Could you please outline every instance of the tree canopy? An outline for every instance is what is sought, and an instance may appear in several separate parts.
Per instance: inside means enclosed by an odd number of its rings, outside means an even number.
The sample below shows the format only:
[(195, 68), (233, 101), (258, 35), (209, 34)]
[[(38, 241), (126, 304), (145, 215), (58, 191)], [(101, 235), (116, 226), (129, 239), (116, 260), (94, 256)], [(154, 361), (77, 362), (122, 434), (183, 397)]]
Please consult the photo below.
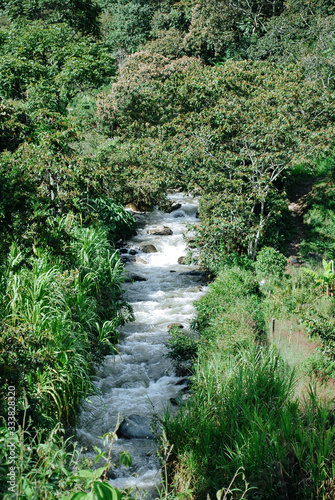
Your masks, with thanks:
[(100, 97), (98, 111), (103, 119), (112, 123), (116, 133), (126, 141), (134, 141), (141, 158), (140, 170), (155, 167), (159, 176), (203, 196), (201, 205), (202, 223), (200, 244), (213, 248), (224, 245), (226, 251), (239, 251), (255, 255), (260, 238), (265, 234), (273, 216), (281, 212), (281, 203), (274, 200), (283, 192), (280, 180), (284, 172), (299, 164), (313, 164), (315, 158), (334, 154), (334, 96), (316, 83), (306, 81), (303, 69), (295, 65), (282, 67), (265, 62), (230, 62), (218, 67), (202, 67), (199, 60), (186, 57), (172, 61), (163, 56), (142, 52), (129, 57), (123, 67), (117, 83), (113, 84), (111, 93)]
[(74, 29), (85, 35), (91, 34), (97, 36), (100, 34), (100, 26), (99, 17), (101, 9), (96, 1), (92, 0), (4, 0), (3, 4), (11, 19), (18, 19), (24, 21), (32, 21), (41, 20), (48, 23), (61, 23), (65, 22)]

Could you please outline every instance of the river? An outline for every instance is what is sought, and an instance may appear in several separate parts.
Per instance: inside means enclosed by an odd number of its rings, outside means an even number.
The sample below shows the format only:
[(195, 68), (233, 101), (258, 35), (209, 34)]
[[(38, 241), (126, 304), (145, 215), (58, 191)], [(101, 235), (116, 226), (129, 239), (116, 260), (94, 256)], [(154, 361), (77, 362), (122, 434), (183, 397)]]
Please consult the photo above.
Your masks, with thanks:
[[(186, 332), (194, 315), (193, 302), (199, 299), (205, 292), (206, 288), (197, 274), (190, 273), (195, 267), (178, 264), (178, 258), (186, 255), (186, 242), (183, 237), (188, 223), (196, 224), (197, 200), (182, 194), (174, 194), (169, 196), (172, 202), (181, 204), (181, 208), (169, 213), (164, 213), (156, 209), (150, 213), (136, 215), (137, 225), (137, 235), (124, 245), (128, 252), (124, 257), (127, 271), (147, 281), (137, 281), (124, 284), (125, 296), (134, 309), (135, 320), (121, 328), (119, 350), (120, 355), (106, 356), (103, 363), (97, 370), (94, 383), (100, 394), (91, 396), (82, 406), (77, 427), (77, 436), (81, 445), (86, 446), (88, 455), (94, 457), (93, 445), (102, 448), (102, 442), (99, 436), (114, 430), (119, 413), (121, 419), (134, 415), (151, 418), (154, 413), (161, 413), (185, 388), (185, 381), (176, 375), (170, 360), (166, 357), (169, 323), (182, 323)], [(127, 439), (121, 438), (113, 443), (113, 456), (115, 464), (119, 461), (118, 454), (125, 449), (132, 455), (133, 464), (130, 469), (123, 465), (113, 469), (110, 482), (119, 488), (132, 487), (146, 492), (146, 498), (156, 498), (159, 485), (161, 480), (160, 467), (157, 457), (157, 443), (151, 439)], [(164, 236), (150, 235), (149, 231), (163, 225), (170, 227), (174, 234)], [(145, 245), (155, 245), (157, 253), (146, 253), (140, 250)]]

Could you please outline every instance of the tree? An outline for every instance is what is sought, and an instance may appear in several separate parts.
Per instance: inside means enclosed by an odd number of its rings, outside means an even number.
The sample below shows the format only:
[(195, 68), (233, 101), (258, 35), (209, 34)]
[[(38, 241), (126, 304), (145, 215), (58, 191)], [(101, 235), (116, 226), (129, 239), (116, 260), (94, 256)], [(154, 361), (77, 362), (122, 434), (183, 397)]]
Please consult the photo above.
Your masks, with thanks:
[(56, 111), (63, 112), (70, 101), (78, 92), (82, 92), (90, 88), (99, 87), (114, 75), (114, 60), (102, 45), (88, 37), (83, 37), (79, 35), (71, 28), (65, 24), (46, 25), (40, 21), (35, 21), (26, 26), (19, 25), (0, 32), (0, 53), (1, 57), (0, 66), (0, 94), (3, 98), (20, 99), (27, 101), (32, 109), (47, 108)]
[(150, 30), (150, 21), (154, 13), (154, 7), (153, 2), (142, 0), (133, 0), (129, 1), (119, 0), (108, 3), (105, 7), (111, 14), (111, 18), (105, 34), (105, 41), (115, 54), (122, 49), (127, 53), (132, 53), (139, 49), (148, 39)]
[(202, 67), (199, 60), (185, 57), (174, 61), (159, 55), (142, 52), (127, 58), (119, 78), (108, 95), (100, 98), (98, 109), (102, 116), (113, 123), (113, 130), (130, 143), (135, 139), (148, 154), (141, 158), (141, 170), (155, 166), (158, 175), (165, 176), (166, 181), (202, 195), (200, 211), (203, 220), (198, 233), (198, 242), (206, 254), (210, 248), (224, 248), (226, 252), (246, 253), (255, 258), (260, 242), (266, 242), (266, 231), (273, 216), (280, 217), (280, 204), (273, 201), (281, 198), (280, 183), (283, 172), (296, 164), (312, 164), (315, 158), (332, 154), (335, 118), (332, 94), (305, 80), (302, 68), (295, 65), (283, 67), (261, 62), (229, 62), (218, 68)]
[(311, 2), (302, 0), (297, 2), (289, 2), (285, 9), (279, 17), (269, 19), (265, 23), (263, 33), (255, 38), (248, 50), (249, 57), (256, 59), (268, 59), (272, 61), (283, 63), (299, 63), (304, 69), (307, 80), (320, 80), (323, 86), (330, 86), (334, 88), (335, 68), (334, 34), (335, 24), (331, 2)]
[(20, 106), (15, 107), (0, 99), (0, 153), (4, 150), (14, 151), (18, 146), (29, 134), (32, 130), (32, 124), (30, 119), (24, 109)]
[(30, 21), (42, 20), (48, 23), (61, 23), (66, 22), (69, 26), (85, 35), (90, 35), (98, 36), (100, 33), (100, 28), (99, 17), (101, 9), (95, 0), (91, 0), (4, 0), (4, 3), (12, 19), (26, 19)]

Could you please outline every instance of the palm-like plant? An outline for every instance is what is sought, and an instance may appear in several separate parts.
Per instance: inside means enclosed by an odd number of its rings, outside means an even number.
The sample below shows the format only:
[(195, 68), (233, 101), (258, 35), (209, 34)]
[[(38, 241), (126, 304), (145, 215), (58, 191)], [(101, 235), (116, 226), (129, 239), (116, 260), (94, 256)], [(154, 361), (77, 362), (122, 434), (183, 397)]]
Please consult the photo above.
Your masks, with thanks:
[(323, 258), (323, 265), (324, 271), (322, 275), (308, 268), (303, 268), (303, 271), (312, 277), (315, 283), (315, 287), (321, 286), (323, 291), (326, 285), (326, 296), (334, 296), (334, 284), (335, 280), (334, 265), (333, 259), (328, 262)]

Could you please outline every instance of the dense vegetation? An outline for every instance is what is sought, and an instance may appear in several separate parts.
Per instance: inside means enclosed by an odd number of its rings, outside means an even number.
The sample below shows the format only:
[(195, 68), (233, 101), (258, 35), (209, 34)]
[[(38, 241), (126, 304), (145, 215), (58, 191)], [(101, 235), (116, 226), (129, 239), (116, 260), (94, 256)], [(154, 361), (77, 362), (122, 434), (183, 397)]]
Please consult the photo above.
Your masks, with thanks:
[[(190, 256), (216, 277), (209, 294), (198, 305), (195, 326), (200, 336), (186, 338), (176, 331), (171, 343), (171, 357), (189, 368), (194, 361), (192, 399), (176, 418), (163, 418), (167, 436), (174, 445), (171, 478), (175, 492), (203, 499), (234, 482), (250, 498), (287, 498), (291, 490), (296, 498), (334, 498), (333, 448), (334, 424), (330, 410), (312, 394), (301, 404), (292, 391), (293, 376), (265, 333), (271, 317), (298, 325), (320, 342), (320, 351), (305, 367), (326, 377), (334, 376), (334, 237), (335, 233), (334, 176), (335, 11), (331, 0), (179, 0), (0, 0), (0, 289), (1, 293), (0, 376), (1, 454), (6, 454), (8, 387), (16, 386), (17, 449), (22, 465), (17, 475), (21, 498), (65, 498), (64, 494), (105, 498), (117, 494), (79, 463), (74, 449), (62, 438), (61, 428), (75, 423), (79, 401), (92, 390), (91, 376), (96, 362), (114, 349), (118, 326), (133, 316), (120, 291), (125, 274), (114, 244), (134, 233), (134, 221), (122, 206), (130, 202), (147, 211), (155, 205), (168, 208), (167, 188), (180, 188), (200, 196), (200, 223), (190, 245)], [(285, 254), (303, 260), (306, 271), (292, 268), (290, 276), (284, 276)], [(5, 494), (7, 468), (1, 468), (0, 492)], [(298, 213), (289, 209), (289, 202), (298, 204)], [(324, 268), (316, 268), (325, 258)]]
[[(255, 265), (244, 266), (226, 265), (211, 286), (209, 293), (196, 304), (197, 316), (195, 326), (199, 333), (195, 340), (198, 352), (192, 354), (194, 361), (192, 373), (192, 396), (174, 418), (167, 411), (162, 420), (168, 441), (174, 445), (170, 459), (172, 464), (177, 463), (171, 470), (171, 480), (175, 493), (187, 491), (196, 498), (215, 497), (216, 492), (230, 494), (229, 498), (251, 498), (278, 499), (332, 498), (334, 485), (334, 472), (333, 468), (335, 436), (333, 407), (319, 399), (312, 382), (305, 393), (298, 386), (299, 379), (312, 371), (334, 370), (334, 365), (319, 354), (307, 359), (308, 363), (302, 364), (303, 354), (300, 337), (294, 325), (298, 318), (308, 323), (310, 333), (315, 334), (317, 326), (326, 327), (317, 317), (332, 318), (333, 300), (322, 295), (319, 289), (313, 289), (313, 279), (300, 269), (293, 274), (285, 274), (286, 258), (272, 248), (265, 247), (259, 252)], [(288, 336), (288, 343), (279, 352), (273, 344), (273, 333), (268, 326), (274, 316), (277, 323), (277, 329)], [(328, 339), (324, 335), (320, 351), (327, 356), (333, 351), (334, 322), (328, 318)], [(178, 349), (181, 364), (191, 353), (181, 338), (170, 345), (172, 357)], [(294, 355), (296, 351), (299, 364), (295, 364)]]

